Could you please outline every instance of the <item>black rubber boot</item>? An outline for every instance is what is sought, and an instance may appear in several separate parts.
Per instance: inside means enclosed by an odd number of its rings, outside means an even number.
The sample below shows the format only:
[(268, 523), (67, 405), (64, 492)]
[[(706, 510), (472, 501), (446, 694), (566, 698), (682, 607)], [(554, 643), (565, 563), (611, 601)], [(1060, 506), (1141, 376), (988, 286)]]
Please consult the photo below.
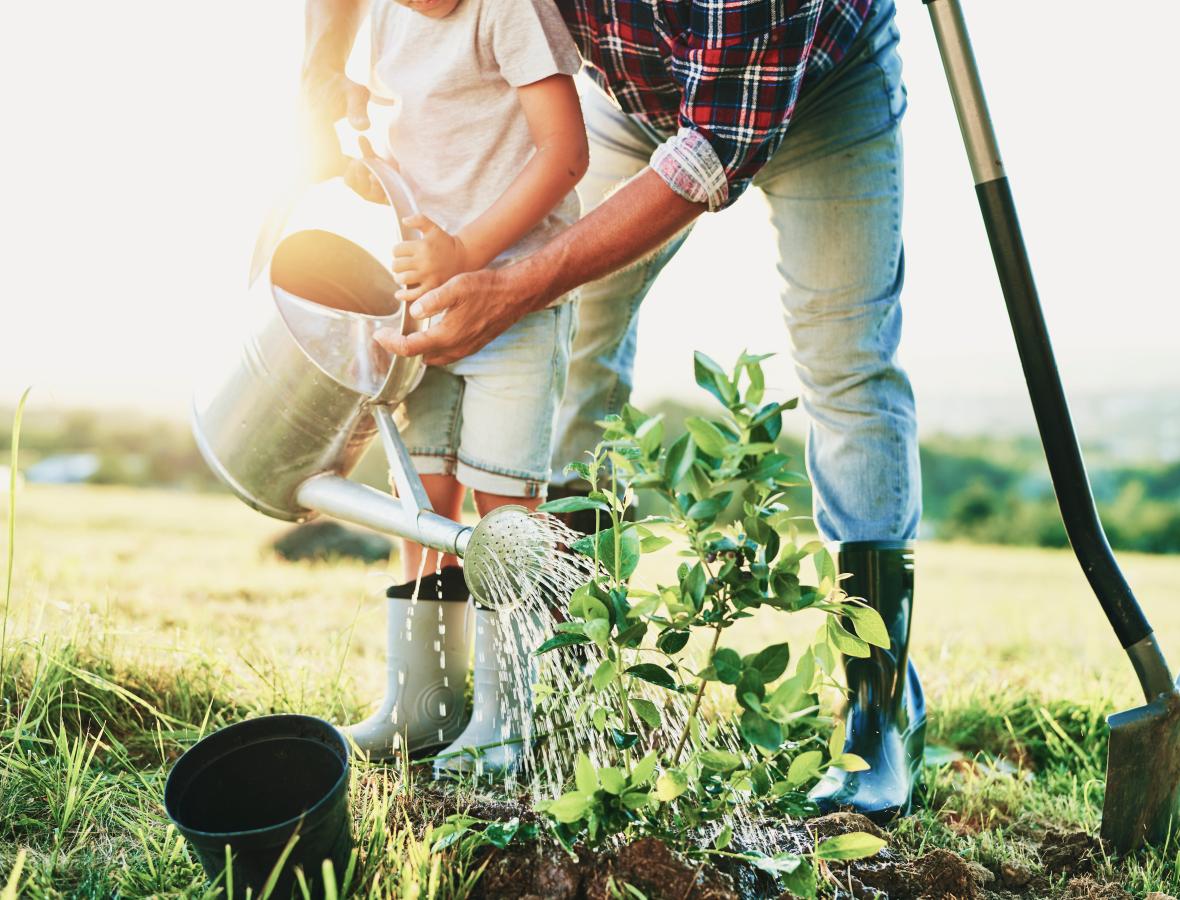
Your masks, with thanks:
[(852, 575), (841, 584), (850, 597), (861, 597), (882, 615), (892, 645), (888, 650), (872, 646), (869, 658), (843, 658), (849, 694), (844, 751), (862, 756), (871, 768), (855, 773), (831, 769), (809, 794), (823, 813), (848, 808), (880, 823), (910, 812), (921, 772), (925, 738), (926, 714), (923, 692), (915, 669), (908, 657), (914, 579), (913, 546), (910, 542), (864, 542), (846, 542), (838, 546), (837, 571)]
[(391, 599), (411, 599), (416, 596), (423, 600), (441, 600), (464, 603), (469, 599), (469, 589), (465, 581), (462, 566), (444, 566), (439, 573), (433, 573), (423, 576), (419, 582), (417, 579), (390, 586), (387, 591), (386, 596)]

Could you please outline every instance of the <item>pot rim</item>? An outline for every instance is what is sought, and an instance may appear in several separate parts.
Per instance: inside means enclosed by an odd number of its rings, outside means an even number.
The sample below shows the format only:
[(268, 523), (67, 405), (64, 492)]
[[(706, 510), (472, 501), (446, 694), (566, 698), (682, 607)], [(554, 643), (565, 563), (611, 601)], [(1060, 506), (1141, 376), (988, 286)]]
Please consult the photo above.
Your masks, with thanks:
[[(338, 793), (342, 785), (347, 783), (350, 775), (350, 759), (351, 751), (346, 739), (340, 730), (325, 720), (318, 717), (295, 713), (278, 713), (245, 719), (222, 728), (203, 738), (187, 750), (173, 765), (165, 784), (164, 797), (164, 807), (169, 820), (186, 837), (225, 839), (258, 836), (304, 820), (327, 805)], [(300, 720), (325, 726), (336, 735), (344, 752), (339, 758), (342, 764), (342, 771), (339, 777), (317, 802), (299, 814), (269, 825), (236, 831), (206, 831), (183, 825), (173, 813), (169, 799), (169, 791), (176, 769), (186, 756), (206, 741), (249, 723), (272, 721), (277, 719)]]

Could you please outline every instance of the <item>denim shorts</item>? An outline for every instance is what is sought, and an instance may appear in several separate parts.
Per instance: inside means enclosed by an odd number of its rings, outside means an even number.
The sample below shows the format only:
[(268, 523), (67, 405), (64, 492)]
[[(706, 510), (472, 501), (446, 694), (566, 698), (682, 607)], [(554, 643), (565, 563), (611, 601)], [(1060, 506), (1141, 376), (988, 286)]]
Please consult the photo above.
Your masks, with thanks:
[(476, 353), (443, 367), (428, 367), (419, 385), (395, 411), (400, 433), (419, 473), (452, 475), (466, 487), (486, 493), (523, 498), (543, 497), (548, 487), (555, 418), (564, 393), (569, 364), (571, 333), (575, 317), (572, 301), (529, 314)]

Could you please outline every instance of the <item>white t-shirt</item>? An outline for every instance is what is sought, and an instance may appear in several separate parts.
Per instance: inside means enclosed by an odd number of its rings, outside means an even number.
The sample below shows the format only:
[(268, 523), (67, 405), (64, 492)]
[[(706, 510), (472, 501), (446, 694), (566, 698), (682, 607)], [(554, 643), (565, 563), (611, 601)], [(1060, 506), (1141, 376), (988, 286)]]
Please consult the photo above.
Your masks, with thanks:
[[(423, 212), (452, 234), (479, 216), (500, 197), (536, 150), (515, 89), (557, 74), (573, 75), (582, 62), (553, 0), (462, 0), (446, 18), (434, 19), (388, 0), (376, 0), (373, 7), (371, 89), (379, 96), (396, 101), (388, 136), (389, 148)], [(531, 232), (497, 258), (498, 265), (533, 252), (580, 216), (580, 206), (573, 190)]]

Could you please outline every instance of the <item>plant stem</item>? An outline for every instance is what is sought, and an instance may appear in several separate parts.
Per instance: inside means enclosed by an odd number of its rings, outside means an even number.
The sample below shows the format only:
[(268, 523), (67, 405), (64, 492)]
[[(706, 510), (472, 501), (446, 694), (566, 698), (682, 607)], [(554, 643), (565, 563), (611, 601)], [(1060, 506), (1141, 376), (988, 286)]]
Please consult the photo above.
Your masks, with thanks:
[[(672, 761), (674, 765), (679, 763), (680, 755), (686, 742), (692, 724), (697, 716), (707, 684), (705, 680), (701, 679), (693, 704), (672, 755)], [(719, 620), (715, 627), (714, 634), (709, 654), (710, 661), (716, 651), (723, 627), (724, 620)]]

